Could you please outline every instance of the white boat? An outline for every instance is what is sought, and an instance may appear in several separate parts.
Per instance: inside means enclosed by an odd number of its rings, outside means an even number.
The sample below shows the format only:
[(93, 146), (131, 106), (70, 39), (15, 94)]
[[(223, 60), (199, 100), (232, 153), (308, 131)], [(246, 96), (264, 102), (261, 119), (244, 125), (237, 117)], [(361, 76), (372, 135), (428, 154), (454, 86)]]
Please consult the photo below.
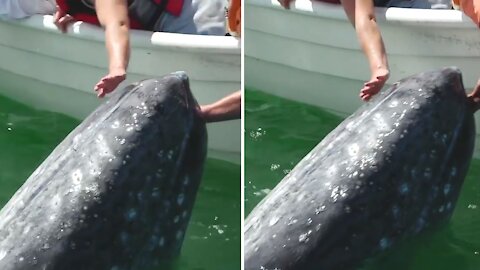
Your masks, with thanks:
[[(338, 5), (306, 0), (297, 0), (293, 2), (290, 10), (286, 10), (279, 5), (277, 0), (246, 0), (245, 9), (245, 84), (247, 88), (260, 90), (292, 100), (315, 105), (343, 115), (350, 114), (363, 103), (357, 95), (364, 82), (370, 78), (367, 61), (360, 48), (355, 31), (348, 20), (342, 7)], [(472, 89), (480, 75), (480, 31), (469, 18), (459, 11), (392, 8), (377, 8), (376, 15), (386, 47), (391, 73), (388, 83), (392, 83), (412, 74), (445, 66), (457, 66), (462, 70), (465, 89)], [(480, 126), (480, 116), (477, 112), (477, 126)]]
[[(104, 34), (101, 28), (79, 22), (75, 23), (66, 34), (59, 32), (53, 23), (52, 16), (37, 15), (24, 20), (12, 21), (0, 17), (0, 94), (34, 107), (63, 113), (78, 119), (83, 119), (101, 102), (96, 96), (93, 87), (100, 78), (106, 75), (108, 65), (104, 41)], [(217, 100), (241, 88), (241, 53), (239, 40), (232, 37), (190, 35), (141, 31), (134, 30), (131, 34), (131, 57), (127, 80), (124, 84), (169, 73), (178, 70), (186, 71), (189, 76), (192, 90), (200, 104), (206, 104)], [(240, 163), (240, 120), (208, 124), (209, 138), (209, 156)]]

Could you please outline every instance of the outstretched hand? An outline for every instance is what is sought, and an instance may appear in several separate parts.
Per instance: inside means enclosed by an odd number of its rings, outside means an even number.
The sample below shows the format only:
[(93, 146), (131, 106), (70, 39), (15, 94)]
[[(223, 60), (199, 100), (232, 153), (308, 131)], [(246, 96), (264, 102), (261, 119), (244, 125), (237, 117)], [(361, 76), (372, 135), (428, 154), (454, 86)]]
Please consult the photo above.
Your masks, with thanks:
[(387, 70), (380, 70), (374, 74), (372, 74), (372, 79), (366, 83), (364, 85), (360, 92), (360, 97), (363, 101), (367, 101), (369, 100), (376, 94), (380, 91), (388, 79), (389, 77), (389, 71)]
[(117, 71), (111, 72), (107, 75), (102, 78), (95, 86), (94, 90), (97, 92), (97, 96), (100, 98), (104, 97), (105, 95), (114, 91), (118, 86), (118, 85), (126, 79), (126, 74), (125, 70), (119, 70)]

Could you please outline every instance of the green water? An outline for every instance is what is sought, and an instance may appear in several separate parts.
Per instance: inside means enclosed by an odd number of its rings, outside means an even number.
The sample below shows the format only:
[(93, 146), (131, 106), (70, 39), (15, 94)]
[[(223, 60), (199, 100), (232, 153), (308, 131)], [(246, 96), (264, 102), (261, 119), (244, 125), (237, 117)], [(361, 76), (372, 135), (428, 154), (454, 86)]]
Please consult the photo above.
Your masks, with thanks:
[[(288, 101), (256, 91), (246, 90), (245, 113), (245, 211), (247, 215), (283, 177), (325, 136), (339, 124), (343, 119), (315, 107)], [(385, 253), (369, 260), (359, 269), (366, 270), (480, 270), (480, 160), (475, 159), (472, 163), (453, 216), (452, 220), (445, 226), (416, 238), (404, 242)]]
[[(240, 269), (240, 166), (218, 160), (207, 159), (204, 176), (197, 198), (181, 255), (170, 269), (179, 270), (211, 270)], [(0, 203), (2, 207), (36, 168), (63, 139), (72, 130), (78, 125), (79, 121), (60, 114), (35, 110), (0, 96)]]

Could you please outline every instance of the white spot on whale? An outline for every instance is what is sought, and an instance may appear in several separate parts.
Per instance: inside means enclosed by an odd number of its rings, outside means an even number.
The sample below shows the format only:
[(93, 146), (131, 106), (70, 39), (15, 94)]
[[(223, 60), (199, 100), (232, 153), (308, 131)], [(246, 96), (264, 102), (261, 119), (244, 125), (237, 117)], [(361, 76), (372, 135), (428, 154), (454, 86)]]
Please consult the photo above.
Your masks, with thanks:
[(183, 232), (179, 230), (180, 231), (177, 231), (176, 235), (176, 239), (179, 240), (182, 238), (183, 234)]
[(269, 223), (269, 226), (273, 226), (274, 225), (279, 221), (279, 217), (276, 217), (276, 216), (272, 218)]
[(300, 235), (299, 238), (299, 242), (302, 242), (307, 243), (309, 240), (308, 236), (313, 232), (310, 229), (309, 231), (305, 233)]
[(131, 221), (135, 219), (137, 217), (137, 213), (136, 209), (132, 208), (131, 209), (130, 208), (126, 214), (127, 220)]
[(159, 246), (162, 247), (164, 246), (165, 242), (165, 241), (164, 237), (161, 237), (159, 241)]
[(354, 143), (348, 146), (348, 153), (349, 155), (354, 157), (358, 155), (359, 151), (360, 148), (358, 144)]
[(409, 187), (408, 183), (404, 182), (400, 185), (399, 190), (400, 194), (404, 195), (408, 193), (409, 191)]
[(326, 207), (327, 206), (323, 205), (315, 209), (315, 214), (317, 215), (322, 212), (325, 211)]
[(185, 197), (186, 196), (182, 193), (178, 195), (177, 199), (177, 203), (179, 206), (183, 204)]
[(82, 172), (78, 169), (76, 170), (72, 173), (72, 178), (73, 182), (75, 185), (79, 185), (80, 184), (83, 177)]
[(114, 121), (114, 122), (111, 126), (111, 128), (116, 129), (120, 126), (120, 122), (118, 121)]
[(385, 237), (383, 238), (379, 241), (379, 245), (382, 250), (384, 250), (390, 246), (390, 244), (391, 244), (389, 239)]
[(398, 106), (398, 101), (396, 100), (392, 100), (394, 101), (390, 102), (389, 107), (393, 108)]
[(450, 192), (451, 188), (451, 184), (448, 183), (444, 185), (443, 191), (444, 195), (448, 195)]
[(452, 167), (451, 172), (450, 173), (452, 177), (455, 177), (457, 174), (457, 168), (456, 167)]
[(7, 254), (8, 253), (4, 250), (3, 250), (1, 251), (0, 252), (0, 260), (4, 259)]

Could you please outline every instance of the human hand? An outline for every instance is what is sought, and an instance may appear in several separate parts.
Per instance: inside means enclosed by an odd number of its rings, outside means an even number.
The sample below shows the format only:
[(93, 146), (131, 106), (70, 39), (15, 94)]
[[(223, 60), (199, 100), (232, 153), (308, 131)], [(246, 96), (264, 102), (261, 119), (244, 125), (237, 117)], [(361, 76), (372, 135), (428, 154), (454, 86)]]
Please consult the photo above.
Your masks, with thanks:
[(295, 0), (277, 0), (281, 5), (283, 7), (286, 9), (290, 9), (290, 3)]
[(107, 94), (114, 91), (118, 86), (120, 83), (126, 79), (126, 71), (121, 69), (114, 71), (105, 76), (95, 85), (94, 89), (97, 93), (97, 96), (100, 98), (104, 97)]
[(473, 91), (469, 94), (467, 98), (472, 107), (473, 111), (475, 112), (480, 109), (480, 80), (478, 80), (476, 85), (473, 89)]
[(66, 33), (69, 25), (70, 24), (74, 22), (75, 22), (75, 20), (72, 16), (68, 14), (62, 9), (57, 5), (55, 14), (54, 15), (54, 22), (58, 29), (59, 29), (64, 33)]
[(363, 101), (367, 101), (369, 100), (376, 94), (380, 91), (389, 77), (389, 71), (387, 70), (380, 70), (374, 74), (372, 74), (372, 78), (366, 83), (364, 85), (360, 92), (360, 97)]

